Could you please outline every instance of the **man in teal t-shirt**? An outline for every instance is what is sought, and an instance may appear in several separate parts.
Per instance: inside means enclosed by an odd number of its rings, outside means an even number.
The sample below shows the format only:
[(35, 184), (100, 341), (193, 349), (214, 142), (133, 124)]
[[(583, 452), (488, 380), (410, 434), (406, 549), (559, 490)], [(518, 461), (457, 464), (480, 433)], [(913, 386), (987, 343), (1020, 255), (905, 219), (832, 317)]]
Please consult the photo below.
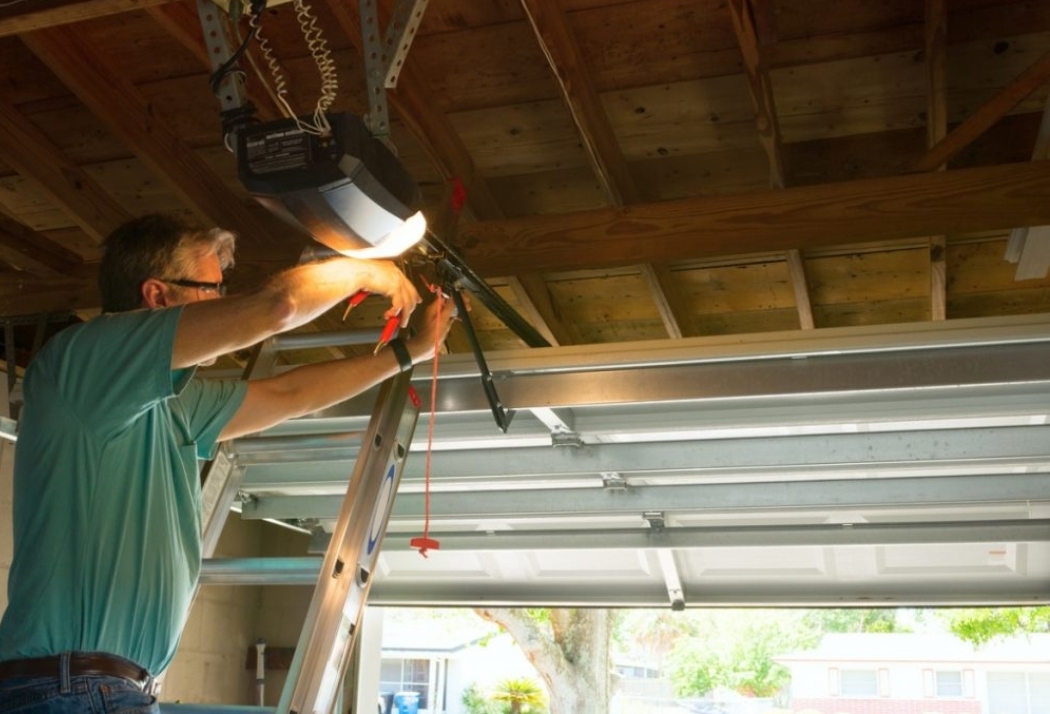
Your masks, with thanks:
[(147, 216), (127, 223), (106, 239), (99, 277), (104, 315), (52, 337), (27, 370), (15, 458), (14, 532), (15, 552), (9, 576), (9, 604), (0, 624), (0, 713), (41, 714), (157, 709), (151, 682), (172, 660), (197, 583), (201, 558), (199, 459), (211, 458), (219, 441), (256, 431), (347, 399), (405, 368), (405, 351), (413, 362), (429, 359), (447, 331), (452, 310), (443, 308), (441, 325), (429, 318), (418, 335), (375, 356), (354, 357), (288, 371), (277, 377), (252, 382), (207, 380), (194, 376), (194, 367), (311, 320), (361, 289), (390, 298), (389, 316), (400, 314), (403, 326), (419, 301), (417, 290), (392, 263), (341, 258), (298, 266), (275, 276), (258, 290), (224, 299), (223, 271), (233, 263), (233, 236), (225, 231), (196, 229), (168, 216)]

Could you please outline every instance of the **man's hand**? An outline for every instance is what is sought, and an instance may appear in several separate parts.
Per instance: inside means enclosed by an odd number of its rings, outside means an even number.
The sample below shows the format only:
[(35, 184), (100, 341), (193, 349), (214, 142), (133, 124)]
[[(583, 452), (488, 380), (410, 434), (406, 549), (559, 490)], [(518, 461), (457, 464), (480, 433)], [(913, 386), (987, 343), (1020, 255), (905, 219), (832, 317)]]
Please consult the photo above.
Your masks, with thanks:
[[(427, 307), (425, 315), (421, 316), (417, 333), (411, 338), (406, 341), (406, 346), (412, 356), (414, 364), (433, 358), (436, 346), (442, 344), (446, 338), (452, 323), (457, 319), (455, 303), (451, 297), (439, 294)], [(464, 303), (469, 310), (471, 305), (465, 298)]]
[(361, 288), (371, 293), (387, 296), (391, 301), (391, 306), (384, 313), (384, 318), (389, 319), (396, 316), (400, 317), (401, 328), (407, 327), (411, 313), (421, 301), (420, 295), (414, 285), (393, 262), (380, 260), (361, 260), (361, 274), (363, 282)]

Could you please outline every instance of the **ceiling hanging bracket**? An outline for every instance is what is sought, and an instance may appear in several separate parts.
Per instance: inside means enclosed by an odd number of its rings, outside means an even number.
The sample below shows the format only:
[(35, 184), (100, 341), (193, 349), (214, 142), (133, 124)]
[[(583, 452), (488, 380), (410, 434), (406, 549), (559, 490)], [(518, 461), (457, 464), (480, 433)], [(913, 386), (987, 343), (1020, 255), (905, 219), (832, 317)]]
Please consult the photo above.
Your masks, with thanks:
[(369, 106), (368, 125), (371, 132), (378, 137), (389, 136), (389, 115), (386, 97), (386, 89), (395, 87), (409, 49), (429, 0), (398, 0), (386, 32), (380, 32), (376, 0), (360, 0), (359, 7)]

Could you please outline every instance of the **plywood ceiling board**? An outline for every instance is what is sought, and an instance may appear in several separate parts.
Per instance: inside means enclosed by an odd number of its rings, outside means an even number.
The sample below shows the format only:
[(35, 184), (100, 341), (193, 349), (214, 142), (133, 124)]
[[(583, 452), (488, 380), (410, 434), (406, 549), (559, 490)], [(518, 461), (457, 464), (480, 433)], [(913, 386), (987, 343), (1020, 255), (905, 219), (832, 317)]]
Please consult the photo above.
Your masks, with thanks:
[(915, 159), (925, 150), (926, 141), (924, 129), (918, 127), (892, 131), (818, 139), (789, 143), (784, 146), (785, 160), (788, 170), (788, 184), (793, 186), (840, 182), (858, 179), (897, 175), (907, 172)]
[(872, 303), (890, 300), (914, 298), (928, 299), (929, 294), (927, 248), (914, 249), (829, 257), (808, 258), (806, 266), (811, 298), (815, 310), (819, 306)]
[(1039, 314), (1050, 311), (1050, 287), (1015, 287), (1009, 290), (954, 296), (949, 296), (948, 307), (951, 315), (960, 317), (991, 317), (1005, 315)]
[(697, 79), (731, 75), (741, 72), (740, 58), (731, 23), (724, 10), (723, 3), (716, 0), (643, 0), (592, 9), (568, 12), (568, 19), (596, 86), (602, 92)]
[(469, 150), (477, 167), (491, 179), (508, 175), (589, 166), (587, 156), (579, 144), (579, 138), (570, 115), (561, 101), (556, 99), (484, 110), (457, 113), (449, 116), (449, 120)]
[(527, 22), (523, 20), (466, 31), (417, 36), (411, 49), (412, 61), (426, 70), (433, 96), (440, 103), (439, 109), (447, 113), (462, 112), (506, 105), (557, 99), (558, 91)]
[(821, 327), (845, 327), (871, 325), (887, 325), (914, 322), (924, 322), (929, 320), (929, 297), (887, 300), (864, 303), (849, 303), (819, 306), (814, 306), (814, 319)]
[(777, 0), (776, 5), (776, 15), (778, 38), (782, 40), (810, 37), (817, 35), (846, 34), (881, 27), (892, 27), (910, 23), (922, 23), (922, 5), (910, 0), (888, 0), (884, 2), (872, 3), (865, 0), (845, 0), (836, 4), (832, 11), (826, 3), (816, 0)]
[(693, 316), (728, 313), (739, 311), (748, 312), (764, 310), (794, 309), (795, 301), (786, 264), (782, 259), (737, 266), (723, 266), (675, 270), (676, 284), (682, 301), (683, 311)]
[(706, 313), (694, 317), (695, 336), (745, 334), (791, 330), (798, 329), (798, 316), (796, 310), (793, 306), (789, 308), (769, 309), (747, 312)]
[(1016, 266), (1003, 259), (1006, 240), (956, 245), (949, 244), (947, 255), (948, 269), (951, 280), (949, 284), (949, 297), (960, 297), (969, 295), (1007, 291), (1013, 288), (1021, 289), (1050, 288), (1050, 276), (1017, 284), (1014, 281)]
[(508, 216), (523, 216), (554, 213), (565, 213), (574, 211), (601, 208), (607, 205), (605, 197), (591, 170), (584, 165), (568, 169), (547, 171), (493, 178), (489, 183), (491, 189)]
[(666, 85), (633, 89), (604, 94), (602, 99), (625, 156), (630, 161), (665, 155), (689, 155), (737, 149), (749, 149), (759, 145), (754, 123), (754, 116), (745, 79), (740, 76), (682, 82)]
[(116, 61), (122, 79), (136, 85), (197, 73), (201, 70), (200, 60), (189, 52), (168, 33), (163, 30), (150, 15), (143, 11), (130, 11), (113, 17), (76, 24), (76, 32), (98, 52)]
[(31, 122), (65, 155), (76, 164), (83, 166), (130, 157), (132, 152), (103, 122), (86, 107), (76, 101), (75, 106), (59, 109), (52, 109), (23, 114)]
[(768, 174), (765, 154), (756, 141), (751, 148), (691, 155), (675, 155), (657, 156), (633, 162), (632, 169), (637, 178), (644, 201), (661, 201), (693, 196), (744, 193), (768, 189)]

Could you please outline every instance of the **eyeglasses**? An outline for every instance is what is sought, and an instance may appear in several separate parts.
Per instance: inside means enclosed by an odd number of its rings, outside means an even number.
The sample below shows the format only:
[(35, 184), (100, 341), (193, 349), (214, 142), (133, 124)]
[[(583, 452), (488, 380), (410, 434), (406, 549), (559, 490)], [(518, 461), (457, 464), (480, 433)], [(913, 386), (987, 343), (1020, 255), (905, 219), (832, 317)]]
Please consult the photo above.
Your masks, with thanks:
[(224, 296), (227, 291), (227, 285), (223, 282), (205, 282), (186, 279), (158, 279), (162, 282), (182, 287), (195, 288), (199, 290), (216, 293), (220, 296)]

